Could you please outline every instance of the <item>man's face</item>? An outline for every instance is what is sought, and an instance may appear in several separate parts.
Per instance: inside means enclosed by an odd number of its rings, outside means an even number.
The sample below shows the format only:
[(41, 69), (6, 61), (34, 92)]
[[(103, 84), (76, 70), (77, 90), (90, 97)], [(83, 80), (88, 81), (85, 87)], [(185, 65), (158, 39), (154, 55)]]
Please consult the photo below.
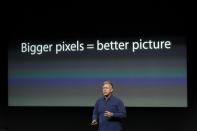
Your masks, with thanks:
[(106, 96), (110, 95), (113, 91), (112, 86), (109, 84), (104, 84), (102, 88), (103, 95)]

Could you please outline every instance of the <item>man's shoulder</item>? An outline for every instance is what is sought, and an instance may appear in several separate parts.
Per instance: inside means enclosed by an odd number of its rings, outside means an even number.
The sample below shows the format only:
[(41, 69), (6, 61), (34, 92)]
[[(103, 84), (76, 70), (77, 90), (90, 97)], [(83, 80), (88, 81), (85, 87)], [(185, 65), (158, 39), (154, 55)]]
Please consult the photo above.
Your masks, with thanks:
[[(118, 102), (121, 102), (122, 104), (122, 100), (118, 97), (114, 96), (111, 96), (112, 99)], [(102, 97), (99, 97), (96, 102), (98, 103), (99, 102), (103, 101), (104, 99), (103, 95)]]
[(114, 96), (112, 96), (112, 100), (113, 99), (118, 102), (121, 102), (122, 104), (122, 100), (118, 97)]
[(105, 98), (103, 97), (99, 97), (97, 100), (97, 102), (101, 101)]

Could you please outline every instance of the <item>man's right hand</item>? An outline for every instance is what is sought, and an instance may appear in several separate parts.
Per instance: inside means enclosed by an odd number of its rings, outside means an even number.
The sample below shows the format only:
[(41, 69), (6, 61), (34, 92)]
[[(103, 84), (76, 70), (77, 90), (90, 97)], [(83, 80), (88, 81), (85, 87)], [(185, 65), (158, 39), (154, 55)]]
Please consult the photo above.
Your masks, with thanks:
[(93, 120), (91, 123), (92, 127), (93, 126), (98, 124), (96, 120)]

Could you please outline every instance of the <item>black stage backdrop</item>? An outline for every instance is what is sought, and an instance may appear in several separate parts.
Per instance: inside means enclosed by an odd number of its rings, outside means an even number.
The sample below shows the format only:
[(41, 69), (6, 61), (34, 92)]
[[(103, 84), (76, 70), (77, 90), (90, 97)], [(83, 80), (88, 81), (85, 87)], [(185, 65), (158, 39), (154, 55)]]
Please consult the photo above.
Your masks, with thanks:
[[(194, 86), (194, 82), (192, 78), (194, 66), (193, 63), (195, 52), (191, 38), (193, 36), (189, 32), (189, 27), (192, 26), (188, 23), (187, 14), (184, 9), (187, 8), (185, 3), (172, 3), (168, 2), (160, 3), (143, 3), (131, 3), (125, 4), (115, 3), (81, 3), (77, 4), (71, 3), (56, 7), (52, 6), (40, 5), (15, 6), (10, 8), (7, 12), (6, 17), (8, 21), (8, 42), (13, 39), (27, 38), (28, 39), (47, 39), (51, 40), (64, 38), (65, 35), (75, 38), (92, 37), (98, 36), (103, 38), (114, 37), (141, 36), (145, 36), (149, 37), (154, 36), (182, 36), (187, 38), (187, 53), (188, 91), (188, 108), (156, 107), (131, 107), (127, 108), (128, 116), (124, 123), (124, 126), (127, 131), (161, 131), (172, 130), (187, 131), (197, 129), (195, 123), (197, 117), (195, 97)], [(1, 82), (0, 94), (1, 98), (0, 127), (1, 130), (7, 129), (11, 131), (50, 131), (54, 130), (59, 131), (94, 130), (98, 130), (90, 126), (93, 107), (8, 107), (8, 94), (7, 71), (3, 69), (7, 69), (7, 58), (4, 59), (5, 63), (2, 68), (1, 79), (4, 83)], [(1, 56), (5, 56), (6, 52), (2, 48), (1, 52)]]

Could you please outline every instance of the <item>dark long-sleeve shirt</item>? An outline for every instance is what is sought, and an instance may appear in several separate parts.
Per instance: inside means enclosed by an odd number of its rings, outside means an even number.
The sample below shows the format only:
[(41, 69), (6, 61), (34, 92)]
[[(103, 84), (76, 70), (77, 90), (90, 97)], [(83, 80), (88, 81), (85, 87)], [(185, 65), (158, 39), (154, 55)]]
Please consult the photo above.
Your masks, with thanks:
[[(114, 96), (112, 96), (106, 100), (104, 97), (102, 97), (96, 101), (95, 107), (94, 107), (92, 119), (95, 120), (99, 121), (99, 131), (121, 131), (122, 129), (122, 121), (125, 117), (126, 119), (126, 110), (122, 101), (116, 97)], [(113, 113), (113, 116), (110, 118), (104, 116), (105, 111), (108, 111)]]

